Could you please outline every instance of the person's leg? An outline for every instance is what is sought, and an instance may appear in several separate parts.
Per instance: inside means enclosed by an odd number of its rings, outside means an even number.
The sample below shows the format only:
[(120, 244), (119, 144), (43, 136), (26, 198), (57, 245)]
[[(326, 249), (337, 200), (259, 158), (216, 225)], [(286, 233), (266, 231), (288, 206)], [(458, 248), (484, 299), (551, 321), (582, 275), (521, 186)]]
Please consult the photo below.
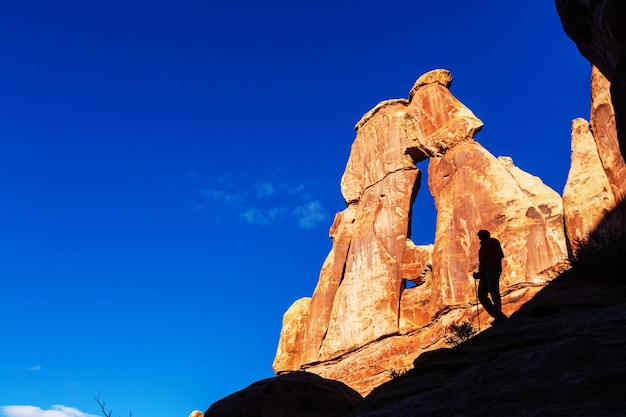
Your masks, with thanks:
[(506, 318), (506, 316), (502, 313), (501, 308), (501, 298), (499, 288), (499, 281), (501, 272), (495, 271), (489, 274), (488, 291), (493, 302), (493, 309), (494, 313), (492, 316), (498, 319)]
[(495, 314), (494, 307), (488, 295), (489, 291), (489, 272), (483, 274), (483, 275), (479, 281), (478, 290), (478, 298), (481, 304), (488, 313), (490, 315), (493, 317), (497, 317), (493, 314)]

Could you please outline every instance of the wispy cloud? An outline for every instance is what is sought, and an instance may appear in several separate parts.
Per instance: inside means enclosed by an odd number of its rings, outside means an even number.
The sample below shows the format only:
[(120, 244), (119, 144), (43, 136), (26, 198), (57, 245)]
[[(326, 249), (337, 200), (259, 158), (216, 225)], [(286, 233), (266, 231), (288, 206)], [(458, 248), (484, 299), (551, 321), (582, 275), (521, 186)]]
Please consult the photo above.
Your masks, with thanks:
[(266, 210), (262, 210), (254, 208), (249, 208), (239, 213), (239, 218), (245, 222), (251, 224), (264, 225), (268, 225), (275, 221), (285, 210), (280, 208), (273, 208)]
[(260, 198), (272, 196), (276, 191), (276, 189), (275, 185), (270, 182), (266, 181), (265, 181), (253, 184), (253, 188), (255, 189), (257, 198)]
[(25, 405), (14, 405), (10, 406), (0, 406), (0, 415), (7, 417), (99, 417), (95, 415), (86, 413), (74, 408), (61, 405), (54, 405), (49, 409), (45, 410), (35, 406)]
[(26, 370), (31, 371), (40, 371), (42, 368), (42, 366), (38, 364), (30, 367), (27, 367)]
[(220, 201), (229, 204), (233, 203), (242, 202), (248, 199), (248, 195), (244, 191), (240, 191), (223, 189), (218, 189), (204, 188), (199, 191), (206, 199), (216, 201)]
[(317, 201), (312, 201), (303, 205), (297, 206), (295, 209), (294, 214), (300, 226), (304, 228), (310, 228), (314, 227), (319, 223), (326, 220), (326, 214), (324, 209), (322, 205)]
[[(211, 181), (203, 183), (201, 188), (197, 189), (197, 197), (191, 206), (191, 211), (212, 213), (216, 221), (220, 221), (229, 216), (234, 216), (240, 221), (248, 224), (266, 226), (271, 225), (279, 221), (294, 219), (301, 228), (312, 228), (328, 218), (324, 207), (314, 196), (317, 187), (315, 182), (297, 181), (288, 181), (283, 178), (284, 174), (279, 175), (275, 174), (269, 175), (265, 178), (259, 177), (251, 181), (251, 176), (244, 174), (236, 174), (229, 173), (214, 176)], [(198, 174), (197, 178), (204, 178)]]

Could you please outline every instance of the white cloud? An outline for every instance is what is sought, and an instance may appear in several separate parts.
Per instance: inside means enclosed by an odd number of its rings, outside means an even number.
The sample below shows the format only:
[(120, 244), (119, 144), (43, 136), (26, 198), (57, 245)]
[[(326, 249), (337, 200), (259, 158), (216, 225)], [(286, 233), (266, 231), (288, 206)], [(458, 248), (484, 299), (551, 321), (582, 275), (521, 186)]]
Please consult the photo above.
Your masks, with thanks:
[(290, 185), (288, 184), (282, 183), (281, 182), (280, 187), (288, 193), (293, 195), (296, 194), (300, 194), (304, 193), (306, 188), (303, 184), (299, 184), (295, 186)]
[(239, 214), (240, 219), (250, 224), (267, 225), (271, 223), (278, 218), (278, 216), (285, 210), (278, 208), (274, 208), (267, 210), (261, 210), (254, 208), (250, 208), (243, 211)]
[(252, 185), (253, 188), (256, 192), (256, 196), (259, 198), (275, 196), (282, 194), (295, 195), (305, 195), (306, 187), (302, 184), (292, 185), (288, 184), (278, 179), (277, 178), (276, 182), (264, 181), (259, 182)]
[(211, 200), (222, 201), (226, 203), (233, 203), (245, 201), (247, 198), (245, 193), (239, 192), (228, 192), (224, 190), (210, 189), (203, 189), (199, 191), (204, 197)]
[(294, 214), (297, 219), (300, 226), (304, 228), (312, 228), (318, 223), (326, 219), (326, 214), (324, 209), (322, 205), (317, 201), (313, 201), (303, 205), (299, 206), (294, 209)]
[(98, 416), (86, 413), (83, 412), (75, 408), (61, 405), (53, 405), (51, 409), (45, 410), (35, 406), (23, 405), (15, 405), (11, 406), (0, 406), (0, 415), (7, 417), (98, 417)]
[(269, 220), (263, 215), (263, 213), (256, 209), (248, 209), (239, 213), (239, 218), (244, 221), (251, 224), (267, 224)]
[(267, 197), (273, 195), (275, 192), (275, 188), (273, 184), (267, 181), (262, 181), (264, 182), (257, 183), (252, 186), (256, 190), (256, 194), (258, 198)]
[[(259, 177), (255, 178), (244, 173), (218, 175), (213, 176), (208, 184), (197, 190), (200, 198), (194, 201), (191, 210), (197, 212), (206, 212), (212, 214), (217, 221), (234, 214), (240, 221), (248, 224), (265, 226), (281, 220), (290, 219), (295, 220), (300, 227), (310, 228), (327, 219), (325, 211), (321, 204), (315, 200), (309, 189), (316, 189), (320, 187), (313, 181), (306, 182), (309, 186), (298, 180), (291, 182), (283, 180), (280, 175), (273, 174), (266, 178)], [(292, 213), (291, 217), (286, 213)]]
[(33, 371), (40, 371), (42, 368), (42, 366), (38, 364), (27, 368), (26, 369), (26, 370)]

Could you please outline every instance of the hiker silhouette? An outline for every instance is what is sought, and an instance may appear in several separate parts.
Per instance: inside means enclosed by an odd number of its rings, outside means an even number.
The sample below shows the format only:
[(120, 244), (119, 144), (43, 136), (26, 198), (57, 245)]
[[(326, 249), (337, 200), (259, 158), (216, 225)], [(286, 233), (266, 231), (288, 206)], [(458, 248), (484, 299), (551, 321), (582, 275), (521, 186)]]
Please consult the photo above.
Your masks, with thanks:
[(499, 323), (508, 317), (501, 311), (501, 298), (499, 288), (499, 281), (502, 271), (501, 261), (504, 256), (500, 243), (497, 239), (490, 236), (490, 232), (486, 230), (481, 230), (477, 233), (481, 246), (478, 253), (479, 261), (478, 271), (473, 274), (474, 278), (479, 280), (477, 292), (477, 296), (481, 304), (488, 313), (495, 318), (493, 324)]

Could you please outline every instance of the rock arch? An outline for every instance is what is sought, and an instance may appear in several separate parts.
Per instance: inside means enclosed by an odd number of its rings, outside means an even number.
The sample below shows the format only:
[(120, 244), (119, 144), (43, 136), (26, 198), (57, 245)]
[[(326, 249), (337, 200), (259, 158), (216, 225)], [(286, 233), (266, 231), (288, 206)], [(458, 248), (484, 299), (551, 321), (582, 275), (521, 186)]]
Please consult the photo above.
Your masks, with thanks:
[[(496, 158), (473, 138), (484, 124), (449, 92), (452, 75), (447, 70), (435, 70), (421, 76), (409, 92), (409, 98), (384, 101), (363, 116), (356, 126), (356, 135), (341, 183), (341, 190), (348, 208), (336, 215), (330, 230), (333, 246), (322, 268), (317, 286), (311, 298), (299, 300), (285, 313), (280, 341), (273, 367), (277, 373), (306, 369), (328, 378), (341, 380), (363, 394), (390, 378), (389, 369), (405, 370), (419, 353), (442, 345), (447, 325), (462, 318), (471, 320), (474, 286), (471, 275), (479, 245), (475, 233), (486, 228), (502, 241), (506, 257), (503, 282), (505, 311), (512, 311), (544, 285), (567, 260), (567, 248), (563, 224), (562, 197), (535, 177), (516, 168), (510, 158)], [(421, 174), (415, 163), (428, 161), (428, 187), (433, 196), (437, 212), (435, 240), (431, 245), (415, 245), (409, 238), (412, 204), (419, 190)], [(408, 278), (421, 285), (405, 290), (404, 278)], [(413, 218), (413, 227), (419, 227), (419, 219)]]

